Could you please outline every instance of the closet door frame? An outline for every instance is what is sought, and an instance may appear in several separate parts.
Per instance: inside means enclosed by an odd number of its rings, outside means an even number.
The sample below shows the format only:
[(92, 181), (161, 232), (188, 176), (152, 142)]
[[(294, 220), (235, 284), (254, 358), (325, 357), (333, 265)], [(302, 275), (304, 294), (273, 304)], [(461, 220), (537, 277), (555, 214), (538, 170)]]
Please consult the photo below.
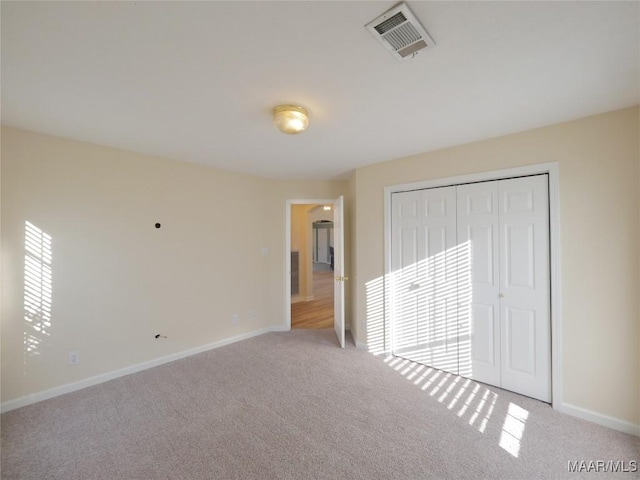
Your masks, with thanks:
[[(391, 226), (392, 211), (391, 206), (391, 198), (393, 193), (415, 190), (494, 180), (498, 180), (540, 174), (548, 174), (549, 190), (549, 229), (550, 285), (551, 355), (551, 370), (552, 404), (554, 409), (562, 409), (562, 309), (561, 286), (559, 178), (559, 165), (556, 161), (526, 166), (430, 180), (421, 181), (384, 187), (384, 234), (385, 278), (389, 279), (392, 273)], [(391, 335), (392, 310), (390, 302), (389, 282), (385, 282), (385, 352), (391, 353), (393, 339)]]

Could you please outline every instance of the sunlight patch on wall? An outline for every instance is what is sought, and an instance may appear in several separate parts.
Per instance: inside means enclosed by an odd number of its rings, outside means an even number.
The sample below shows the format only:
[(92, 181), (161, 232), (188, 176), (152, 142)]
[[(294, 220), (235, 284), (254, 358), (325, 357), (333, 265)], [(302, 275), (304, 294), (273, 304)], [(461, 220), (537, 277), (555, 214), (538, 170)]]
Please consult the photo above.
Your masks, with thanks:
[(41, 346), (45, 337), (49, 336), (52, 323), (52, 237), (28, 221), (25, 224), (25, 252), (24, 275), (24, 359), (41, 354)]
[(366, 299), (366, 330), (367, 346), (370, 353), (377, 355), (385, 352), (385, 346), (388, 342), (385, 338), (385, 315), (384, 286), (383, 277), (379, 277), (366, 283), (365, 287)]

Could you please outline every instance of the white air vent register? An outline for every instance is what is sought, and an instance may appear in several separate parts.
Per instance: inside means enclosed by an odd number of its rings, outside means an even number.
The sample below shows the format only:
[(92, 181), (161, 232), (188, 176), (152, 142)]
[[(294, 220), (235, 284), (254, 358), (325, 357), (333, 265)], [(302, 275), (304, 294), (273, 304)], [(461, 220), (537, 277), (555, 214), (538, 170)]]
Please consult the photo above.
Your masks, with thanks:
[(385, 48), (391, 52), (393, 56), (402, 61), (412, 58), (421, 50), (435, 46), (435, 42), (420, 23), (405, 3), (401, 3), (377, 18), (365, 25), (367, 29)]

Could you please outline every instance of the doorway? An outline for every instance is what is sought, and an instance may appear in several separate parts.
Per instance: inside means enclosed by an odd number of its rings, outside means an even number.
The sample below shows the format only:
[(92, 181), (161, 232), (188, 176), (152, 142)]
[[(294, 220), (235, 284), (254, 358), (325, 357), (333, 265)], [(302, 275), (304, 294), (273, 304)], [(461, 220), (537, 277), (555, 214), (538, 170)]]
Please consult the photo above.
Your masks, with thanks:
[[(341, 348), (345, 347), (345, 319), (344, 294), (344, 257), (343, 196), (336, 199), (286, 200), (285, 224), (285, 328), (333, 328)], [(314, 221), (319, 230), (323, 230), (322, 239), (314, 242)]]
[(334, 249), (333, 226), (333, 206), (329, 204), (292, 204), (291, 212), (291, 329), (321, 329), (334, 327), (334, 309), (333, 266), (332, 253)]

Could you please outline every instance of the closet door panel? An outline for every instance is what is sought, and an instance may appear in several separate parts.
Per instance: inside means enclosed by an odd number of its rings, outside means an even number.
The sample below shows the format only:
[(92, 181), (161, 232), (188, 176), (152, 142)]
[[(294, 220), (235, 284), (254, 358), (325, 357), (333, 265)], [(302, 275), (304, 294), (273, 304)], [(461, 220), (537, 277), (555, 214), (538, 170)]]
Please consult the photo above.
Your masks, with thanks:
[(534, 310), (509, 307), (504, 308), (505, 318), (505, 333), (507, 349), (506, 356), (508, 370), (514, 372), (519, 372), (528, 375), (535, 375), (535, 362), (536, 356), (535, 347), (535, 333), (536, 323)]
[(391, 291), (393, 310), (393, 353), (401, 357), (454, 373), (458, 373), (458, 349), (456, 275), (451, 269), (456, 267), (455, 250), (455, 186), (411, 192), (405, 192), (392, 195), (392, 264)]
[(498, 183), (501, 233), (500, 239), (501, 349), (501, 379), (502, 387), (547, 402), (551, 400), (550, 355), (549, 229), (548, 216), (548, 183), (546, 174), (501, 181)]
[(426, 321), (428, 328), (424, 346), (430, 357), (429, 365), (442, 370), (456, 374), (459, 372), (458, 361), (459, 340), (458, 335), (456, 221), (456, 187), (446, 187), (423, 190), (422, 195), (423, 214), (422, 223), (424, 229), (426, 242), (426, 267), (423, 285), (425, 298), (428, 306), (426, 313)]
[(418, 319), (420, 315), (420, 293), (416, 287), (421, 281), (419, 269), (420, 259), (424, 257), (424, 241), (421, 230), (419, 210), (420, 202), (420, 192), (404, 192), (393, 195), (392, 202), (393, 215), (392, 234), (392, 264), (391, 289), (393, 305), (393, 339), (394, 353), (398, 352), (413, 351), (419, 342), (419, 330)]
[[(472, 358), (476, 368), (471, 370), (467, 376), (489, 383), (494, 383), (481, 379), (478, 373), (479, 365), (485, 365), (491, 368), (500, 368), (497, 364), (497, 352), (496, 347), (500, 346), (495, 340), (499, 333), (496, 329), (500, 326), (496, 321), (496, 313), (495, 308), (491, 305), (477, 303), (471, 306), (471, 312), (473, 325), (472, 332), (472, 341), (473, 353)], [(499, 373), (497, 378), (499, 382)], [(475, 369), (475, 376), (473, 375)]]
[(498, 236), (499, 226), (497, 181), (457, 186), (457, 236), (459, 256), (458, 273), (460, 349), (460, 374), (496, 386), (500, 385), (499, 256), (499, 245)]

